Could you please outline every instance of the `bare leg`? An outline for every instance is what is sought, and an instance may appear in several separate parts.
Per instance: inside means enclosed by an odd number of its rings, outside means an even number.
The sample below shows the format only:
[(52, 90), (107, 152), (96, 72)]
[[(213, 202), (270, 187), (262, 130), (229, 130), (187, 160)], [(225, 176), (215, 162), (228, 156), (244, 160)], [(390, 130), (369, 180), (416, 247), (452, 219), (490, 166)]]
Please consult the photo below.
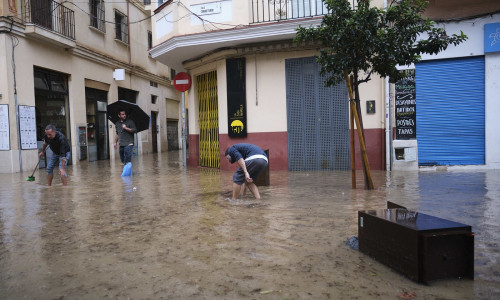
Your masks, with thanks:
[(61, 176), (61, 180), (63, 185), (66, 186), (67, 184), (67, 177), (65, 176)]
[(241, 186), (235, 183), (233, 183), (233, 188), (232, 199), (235, 200), (238, 198), (241, 190)]
[(258, 188), (255, 184), (256, 183), (250, 182), (252, 183), (248, 182), (246, 184), (249, 189), (256, 199), (261, 199), (260, 194)]
[(246, 187), (246, 183), (243, 183), (241, 186), (240, 194), (243, 196), (245, 195)]
[(47, 174), (47, 182), (48, 186), (52, 186), (51, 185), (53, 178), (53, 174)]

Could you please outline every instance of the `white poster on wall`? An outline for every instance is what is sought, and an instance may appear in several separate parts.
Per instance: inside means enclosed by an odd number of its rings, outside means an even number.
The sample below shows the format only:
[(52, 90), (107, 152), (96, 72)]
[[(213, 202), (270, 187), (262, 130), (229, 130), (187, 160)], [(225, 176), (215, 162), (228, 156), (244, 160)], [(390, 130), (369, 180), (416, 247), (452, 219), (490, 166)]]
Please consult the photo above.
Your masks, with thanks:
[(37, 149), (37, 138), (36, 119), (35, 106), (26, 106), (20, 105), (19, 108), (20, 133), (21, 139), (21, 150), (33, 149)]
[(9, 117), (8, 104), (0, 104), (0, 150), (10, 150), (10, 134)]

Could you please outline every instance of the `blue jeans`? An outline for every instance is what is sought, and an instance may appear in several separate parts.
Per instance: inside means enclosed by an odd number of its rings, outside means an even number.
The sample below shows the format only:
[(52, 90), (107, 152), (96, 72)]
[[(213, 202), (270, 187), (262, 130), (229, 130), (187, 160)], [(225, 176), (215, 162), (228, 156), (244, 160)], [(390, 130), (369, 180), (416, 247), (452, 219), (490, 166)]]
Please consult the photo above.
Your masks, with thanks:
[(129, 145), (127, 146), (120, 146), (119, 149), (119, 153), (121, 162), (125, 164), (131, 161), (133, 149), (133, 145)]
[[(53, 170), (57, 163), (59, 166), (59, 170), (62, 166), (62, 162), (61, 158), (65, 157), (66, 158), (66, 162), (65, 167), (70, 157), (70, 152), (67, 152), (64, 156), (60, 155), (53, 154), (47, 164), (46, 170), (47, 174), (51, 175), (53, 174)], [(67, 177), (67, 172), (66, 175)]]

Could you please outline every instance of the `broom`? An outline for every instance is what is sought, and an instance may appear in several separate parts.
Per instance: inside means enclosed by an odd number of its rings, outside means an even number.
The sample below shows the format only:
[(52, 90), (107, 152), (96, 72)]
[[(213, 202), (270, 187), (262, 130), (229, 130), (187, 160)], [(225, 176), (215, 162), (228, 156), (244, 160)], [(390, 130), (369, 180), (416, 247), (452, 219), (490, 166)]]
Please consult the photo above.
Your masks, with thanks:
[(41, 158), (39, 158), (37, 165), (36, 165), (34, 170), (31, 176), (27, 177), (26, 180), (27, 181), (35, 181), (35, 177), (33, 176), (40, 162)]

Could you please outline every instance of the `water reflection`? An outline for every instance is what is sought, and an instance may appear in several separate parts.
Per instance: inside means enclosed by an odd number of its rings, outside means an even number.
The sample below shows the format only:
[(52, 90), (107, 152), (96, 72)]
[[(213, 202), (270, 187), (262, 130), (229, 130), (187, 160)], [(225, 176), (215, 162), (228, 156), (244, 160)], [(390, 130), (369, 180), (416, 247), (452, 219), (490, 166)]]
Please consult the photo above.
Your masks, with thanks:
[[(145, 298), (257, 298), (261, 291), (268, 291), (271, 298), (393, 298), (403, 290), (415, 291), (423, 298), (465, 299), (470, 298), (488, 299), (500, 292), (500, 253), (498, 239), (500, 212), (500, 189), (498, 171), (464, 172), (373, 172), (376, 190), (351, 189), (350, 172), (299, 172), (271, 171), (271, 187), (261, 187), (262, 205), (233, 205), (225, 200), (231, 189), (232, 172), (197, 168), (183, 168), (181, 151), (133, 157), (133, 177), (120, 177), (122, 166), (115, 160), (86, 163), (68, 168), (69, 182), (67, 188), (57, 184), (47, 188), (44, 170), (36, 172), (36, 182), (27, 182), (18, 174), (0, 174), (0, 294), (7, 298)], [(430, 287), (416, 284), (364, 255), (345, 246), (345, 241), (357, 233), (357, 210), (385, 209), (388, 200), (416, 211), (470, 225), (476, 234), (475, 249), (475, 280), (434, 282)], [(358, 172), (358, 187), (363, 187), (362, 176)], [(249, 196), (242, 199), (244, 204), (255, 200)]]

